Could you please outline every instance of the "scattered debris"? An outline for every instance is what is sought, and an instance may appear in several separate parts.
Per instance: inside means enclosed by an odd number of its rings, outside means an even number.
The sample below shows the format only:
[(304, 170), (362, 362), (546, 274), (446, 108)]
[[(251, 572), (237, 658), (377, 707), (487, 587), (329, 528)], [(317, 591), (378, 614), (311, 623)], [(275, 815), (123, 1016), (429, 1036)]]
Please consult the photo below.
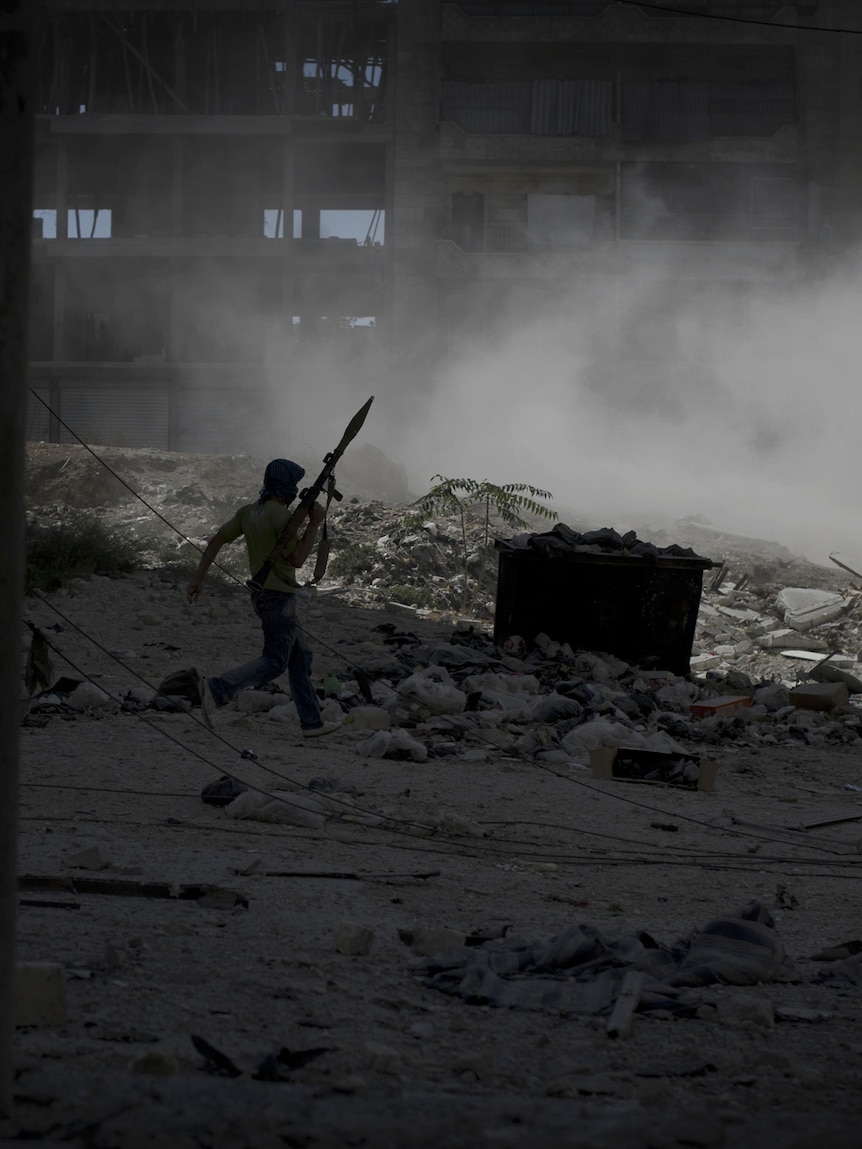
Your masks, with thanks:
[(365, 956), (370, 952), (374, 937), (374, 931), (367, 927), (351, 922), (344, 922), (337, 927), (335, 938), (335, 949), (341, 954), (351, 956)]
[(14, 970), (14, 986), (13, 999), (14, 1019), (16, 1027), (33, 1026), (56, 1026), (64, 1024), (67, 1019), (66, 977), (64, 968), (60, 963), (25, 961), (16, 963)]
[(246, 790), (225, 807), (225, 812), (230, 818), (247, 819), (272, 823), (282, 823), (314, 829), (322, 829), (331, 810), (324, 797), (315, 798), (310, 795), (279, 790), (272, 793)]
[(592, 751), (590, 755), (593, 777), (605, 780), (612, 778), (617, 780), (659, 783), (681, 789), (710, 791), (713, 787), (719, 764), (709, 759), (701, 760), (700, 756), (677, 752), (665, 753), (622, 747), (611, 749), (603, 748)]
[[(254, 1073), (248, 1075), (255, 1080), (269, 1082), (283, 1082), (289, 1079), (284, 1072), (300, 1068), (332, 1050), (320, 1047), (304, 1050), (292, 1050), (283, 1047), (275, 1053), (268, 1055), (258, 1064)], [(204, 1068), (206, 1072), (234, 1079), (244, 1076), (245, 1072), (232, 1059), (199, 1035), (191, 1035), (192, 1044), (204, 1059)]]
[(237, 892), (216, 886), (187, 884), (172, 884), (160, 882), (139, 882), (126, 879), (110, 879), (24, 875), (18, 878), (18, 889), (22, 891), (57, 890), (77, 894), (99, 894), (126, 897), (161, 898), (200, 902), (209, 895), (223, 895), (223, 900), (233, 906), (248, 907), (247, 899)]
[(607, 1025), (607, 1033), (609, 1037), (622, 1037), (627, 1036), (630, 1030), (634, 1013), (639, 1005), (642, 989), (646, 974), (642, 971), (628, 970), (625, 975)]
[(110, 856), (105, 847), (97, 845), (74, 852), (65, 860), (70, 867), (92, 870), (108, 869), (112, 866)]
[(204, 803), (220, 807), (228, 806), (236, 798), (247, 791), (248, 787), (231, 776), (223, 775), (217, 780), (206, 784), (201, 791), (201, 797)]
[(690, 705), (690, 712), (696, 717), (718, 716), (726, 718), (743, 708), (751, 707), (752, 701), (751, 696), (735, 695), (718, 695)]
[[(758, 901), (752, 902), (709, 923), (691, 939), (664, 947), (644, 932), (619, 936), (606, 935), (590, 924), (579, 924), (547, 942), (532, 942), (522, 938), (507, 939), (502, 943), (487, 943), (477, 948), (455, 945), (413, 963), (415, 972), (425, 977), (427, 986), (463, 998), (467, 1003), (534, 1010), (600, 1014), (614, 1009), (627, 972), (640, 972), (644, 977), (628, 985), (633, 998), (637, 989), (639, 1012), (661, 1011), (695, 1017), (702, 999), (682, 991), (716, 984), (750, 986), (763, 982), (798, 980), (770, 914)], [(625, 1025), (625, 1003), (615, 1024)]]
[(793, 706), (804, 709), (830, 711), (838, 707), (846, 707), (849, 703), (849, 692), (845, 683), (841, 682), (831, 683), (809, 683), (795, 687), (788, 692), (788, 703)]

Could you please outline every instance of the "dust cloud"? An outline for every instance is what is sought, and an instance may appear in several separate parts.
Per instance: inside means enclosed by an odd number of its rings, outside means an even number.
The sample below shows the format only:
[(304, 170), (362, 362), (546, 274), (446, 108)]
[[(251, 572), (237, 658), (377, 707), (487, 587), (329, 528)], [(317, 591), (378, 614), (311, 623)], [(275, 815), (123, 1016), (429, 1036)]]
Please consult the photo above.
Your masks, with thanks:
[[(855, 483), (862, 398), (858, 383), (858, 299), (850, 278), (817, 289), (782, 290), (779, 298), (738, 308), (733, 292), (749, 293), (745, 285), (736, 285), (719, 300), (664, 298), (657, 308), (658, 286), (641, 286), (619, 310), (625, 354), (616, 361), (596, 356), (593, 323), (577, 318), (521, 322), (449, 362), (425, 397), (417, 397), (413, 422), (388, 431), (380, 445), (406, 465), (412, 488), (423, 492), (435, 473), (505, 482), (525, 482), (552, 490), (560, 517), (582, 526), (628, 528), (665, 527), (686, 516), (724, 530), (782, 543), (810, 561), (827, 564), (833, 551), (856, 569), (862, 568), (862, 517)], [(677, 357), (673, 370), (649, 356), (656, 344), (673, 347)], [(643, 341), (644, 320), (653, 337)]]
[[(554, 294), (510, 299), (490, 323), (468, 321), (420, 358), (418, 369), (392, 373), (386, 330), (349, 330), (337, 320), (306, 345), (288, 342), (269, 363), (275, 418), (263, 427), (257, 410), (234, 406), (230, 416), (233, 451), (253, 439), (255, 456), (287, 454), (301, 461), (311, 479), (355, 412), (373, 393), (375, 401), (353, 450), (364, 443), (404, 470), (409, 498), (426, 492), (435, 474), (533, 485), (550, 490), (559, 517), (582, 529), (609, 525), (649, 537), (650, 529), (672, 531), (683, 517), (726, 531), (776, 542), (813, 562), (828, 565), (831, 552), (855, 569), (862, 570), (862, 513), (855, 483), (862, 410), (862, 390), (857, 384), (858, 303), (853, 266), (828, 280), (798, 279), (768, 252), (769, 277), (734, 282), (682, 276), (671, 265), (644, 267), (632, 280)], [(438, 331), (437, 316), (429, 318), (428, 331)], [(751, 244), (751, 263), (760, 257)]]

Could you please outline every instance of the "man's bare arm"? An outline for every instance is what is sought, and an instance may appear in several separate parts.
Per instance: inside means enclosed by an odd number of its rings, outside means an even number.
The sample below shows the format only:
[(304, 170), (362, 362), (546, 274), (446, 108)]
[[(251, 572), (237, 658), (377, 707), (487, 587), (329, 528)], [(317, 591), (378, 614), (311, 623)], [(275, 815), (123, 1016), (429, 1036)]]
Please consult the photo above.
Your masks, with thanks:
[(303, 534), (299, 536), (295, 547), (286, 558), (296, 568), (301, 567), (310, 555), (314, 547), (319, 526), (325, 517), (325, 509), (316, 503), (311, 506), (309, 513), (309, 522)]
[(217, 532), (207, 544), (202, 554), (196, 574), (187, 587), (187, 598), (190, 604), (198, 600), (208, 571), (220, 550), (229, 540), (221, 532)]

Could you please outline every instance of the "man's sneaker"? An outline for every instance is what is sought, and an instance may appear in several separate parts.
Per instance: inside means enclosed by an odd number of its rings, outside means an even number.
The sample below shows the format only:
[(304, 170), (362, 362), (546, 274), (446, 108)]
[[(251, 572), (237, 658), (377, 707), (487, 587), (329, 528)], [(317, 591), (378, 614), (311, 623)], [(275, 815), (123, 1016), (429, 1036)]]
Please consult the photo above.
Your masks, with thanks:
[(341, 724), (334, 722), (324, 722), (321, 726), (304, 728), (302, 732), (305, 738), (325, 736), (334, 732), (340, 728)]
[(204, 675), (198, 673), (197, 683), (201, 709), (202, 718), (205, 724), (213, 730), (212, 715), (216, 708), (216, 704), (209, 687), (207, 679)]

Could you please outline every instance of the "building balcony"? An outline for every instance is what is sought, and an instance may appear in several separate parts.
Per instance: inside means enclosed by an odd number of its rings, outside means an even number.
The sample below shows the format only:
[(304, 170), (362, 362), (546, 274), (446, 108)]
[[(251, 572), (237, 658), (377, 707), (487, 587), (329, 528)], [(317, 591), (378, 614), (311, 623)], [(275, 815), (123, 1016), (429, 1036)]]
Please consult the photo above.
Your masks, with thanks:
[(659, 279), (682, 279), (739, 282), (777, 282), (803, 275), (802, 246), (798, 240), (766, 243), (755, 247), (748, 242), (623, 240), (566, 248), (540, 247), (529, 249), (526, 245), (516, 251), (466, 251), (449, 239), (439, 240), (437, 251), (437, 274), (442, 279), (562, 281), (598, 277), (617, 277), (644, 282)]
[(381, 274), (383, 269), (383, 245), (365, 246), (351, 239), (304, 239), (290, 240), (233, 236), (157, 237), (140, 236), (132, 238), (122, 237), (83, 239), (35, 239), (32, 245), (33, 262), (42, 263), (104, 259), (133, 261), (160, 260), (185, 261), (222, 259), (226, 260), (283, 261), (295, 270)]
[(439, 142), (440, 161), (446, 171), (462, 174), (495, 170), (502, 172), (558, 172), (574, 165), (606, 165), (618, 162), (745, 163), (798, 163), (800, 155), (799, 133), (795, 126), (788, 125), (767, 136), (745, 136), (717, 137), (694, 141), (623, 140), (616, 128), (613, 134), (599, 137), (467, 132), (456, 123), (446, 122), (440, 125)]
[(250, 135), (306, 138), (311, 136), (335, 143), (341, 140), (355, 142), (360, 136), (363, 142), (386, 143), (392, 138), (393, 129), (382, 124), (371, 124), (352, 116), (328, 117), (309, 115), (289, 115), (270, 113), (257, 115), (113, 114), (37, 115), (37, 124), (52, 135), (180, 136), (191, 135), (235, 136), (246, 137)]

